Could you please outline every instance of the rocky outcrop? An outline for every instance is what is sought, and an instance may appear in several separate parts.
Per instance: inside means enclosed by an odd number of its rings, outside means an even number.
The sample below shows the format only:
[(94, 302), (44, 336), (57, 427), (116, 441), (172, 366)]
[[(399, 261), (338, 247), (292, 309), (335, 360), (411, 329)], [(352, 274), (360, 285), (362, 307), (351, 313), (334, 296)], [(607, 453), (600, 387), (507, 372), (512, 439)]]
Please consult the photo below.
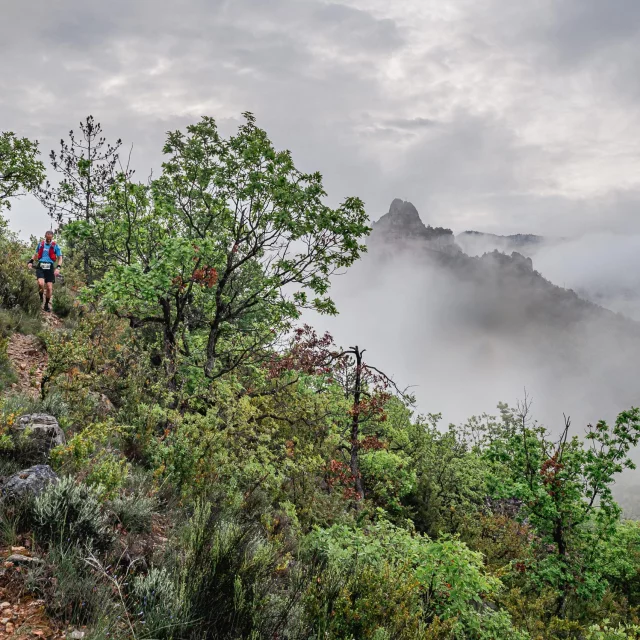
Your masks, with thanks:
[(389, 211), (372, 225), (373, 229), (369, 242), (379, 248), (384, 245), (412, 245), (420, 246), (426, 249), (443, 253), (454, 255), (461, 251), (455, 241), (453, 233), (450, 229), (438, 227), (432, 227), (423, 223), (417, 210), (411, 202), (395, 199), (391, 204)]
[(31, 447), (38, 453), (46, 455), (54, 447), (65, 444), (66, 441), (64, 433), (60, 427), (55, 417), (47, 414), (30, 414), (21, 417), (14, 428), (16, 435), (27, 435), (30, 440)]
[(0, 493), (5, 500), (12, 502), (39, 495), (47, 487), (51, 484), (59, 481), (58, 475), (47, 465), (37, 465), (20, 471), (8, 478), (0, 488)]
[(465, 253), (472, 256), (479, 256), (487, 252), (497, 250), (503, 253), (508, 254), (514, 251), (529, 257), (533, 256), (542, 246), (552, 244), (557, 241), (551, 238), (547, 238), (532, 234), (499, 235), (474, 231), (466, 231), (456, 235), (456, 241)]
[(492, 251), (494, 252), (484, 254), (480, 259), (480, 261), (486, 264), (503, 267), (513, 267), (522, 269), (526, 271), (533, 271), (533, 264), (532, 259), (517, 252), (512, 252), (510, 257), (496, 250)]

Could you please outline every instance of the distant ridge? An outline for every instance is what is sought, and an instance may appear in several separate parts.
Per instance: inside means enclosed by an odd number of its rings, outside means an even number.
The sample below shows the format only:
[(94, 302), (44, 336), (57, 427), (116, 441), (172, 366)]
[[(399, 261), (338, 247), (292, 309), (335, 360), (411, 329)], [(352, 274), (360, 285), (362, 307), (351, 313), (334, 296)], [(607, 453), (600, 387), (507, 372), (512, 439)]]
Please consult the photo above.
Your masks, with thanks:
[(535, 330), (541, 336), (553, 326), (566, 330), (578, 324), (593, 321), (604, 322), (602, 329), (616, 333), (621, 330), (638, 345), (640, 355), (640, 324), (580, 297), (573, 291), (553, 284), (534, 269), (534, 264), (527, 252), (490, 250), (478, 256), (468, 255), (456, 240), (462, 239), (505, 240), (512, 246), (517, 243), (526, 248), (542, 242), (543, 237), (530, 234), (518, 234), (511, 236), (500, 236), (470, 231), (455, 237), (450, 229), (425, 225), (412, 202), (394, 199), (387, 213), (373, 223), (369, 244), (371, 257), (382, 264), (393, 259), (408, 258), (417, 265), (421, 262), (453, 276), (461, 283), (472, 284), (479, 304), (483, 309), (489, 300), (493, 306), (485, 308), (483, 315), (489, 325), (516, 332)]

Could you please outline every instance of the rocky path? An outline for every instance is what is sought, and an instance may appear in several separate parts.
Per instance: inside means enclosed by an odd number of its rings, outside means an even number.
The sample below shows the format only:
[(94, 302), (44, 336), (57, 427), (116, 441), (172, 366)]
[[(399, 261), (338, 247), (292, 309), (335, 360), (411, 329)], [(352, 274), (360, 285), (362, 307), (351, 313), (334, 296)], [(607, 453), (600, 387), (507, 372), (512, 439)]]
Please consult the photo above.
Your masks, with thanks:
[(12, 557), (21, 557), (28, 561), (31, 552), (25, 547), (0, 548), (0, 639), (10, 638), (14, 640), (32, 640), (38, 638), (50, 640), (56, 640), (68, 637), (64, 629), (49, 619), (45, 612), (44, 601), (36, 598), (23, 592), (21, 575), (27, 568), (21, 563), (17, 564), (8, 560)]
[[(34, 396), (38, 394), (43, 373), (47, 365), (47, 355), (40, 341), (36, 336), (15, 333), (10, 337), (7, 349), (7, 354), (18, 377), (18, 381), (12, 385), (13, 391), (29, 394)], [(53, 313), (43, 313), (42, 318), (44, 324), (50, 329), (56, 329), (62, 327), (62, 321)]]
[[(29, 536), (22, 536), (17, 544), (22, 546), (0, 547), (0, 640), (32, 640), (36, 639), (57, 640), (68, 639), (79, 640), (85, 636), (86, 631), (67, 627), (51, 619), (47, 614), (44, 601), (25, 591), (24, 584), (24, 574), (28, 569), (30, 562), (40, 562), (36, 559), (32, 560), (31, 543)], [(47, 355), (41, 342), (36, 336), (15, 333), (10, 337), (7, 349), (7, 354), (18, 377), (18, 381), (12, 385), (14, 391), (25, 393), (36, 396), (38, 394), (43, 373), (47, 365)], [(63, 326), (62, 321), (52, 313), (42, 314), (42, 321), (48, 329), (57, 329)], [(21, 560), (12, 561), (15, 557)]]
[(15, 333), (10, 337), (7, 349), (8, 356), (18, 377), (18, 382), (12, 385), (12, 390), (32, 395), (37, 395), (44, 370), (47, 364), (47, 357), (38, 338), (34, 336)]

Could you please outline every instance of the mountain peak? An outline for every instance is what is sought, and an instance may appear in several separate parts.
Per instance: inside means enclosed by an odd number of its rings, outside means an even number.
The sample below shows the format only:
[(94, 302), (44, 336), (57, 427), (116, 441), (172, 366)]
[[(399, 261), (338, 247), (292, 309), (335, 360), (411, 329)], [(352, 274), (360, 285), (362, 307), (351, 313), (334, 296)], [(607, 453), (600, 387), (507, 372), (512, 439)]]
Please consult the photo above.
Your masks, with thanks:
[(392, 201), (388, 212), (373, 224), (372, 241), (385, 244), (391, 243), (418, 242), (425, 243), (428, 248), (442, 252), (451, 253), (456, 253), (460, 250), (455, 243), (453, 234), (451, 230), (442, 228), (434, 228), (429, 225), (425, 225), (421, 219), (417, 209), (411, 202), (397, 198)]
[(419, 220), (420, 220), (419, 214), (416, 208), (412, 203), (408, 201), (404, 201), (398, 198), (397, 198), (392, 201), (389, 211), (389, 214), (394, 215), (398, 215), (405, 216)]

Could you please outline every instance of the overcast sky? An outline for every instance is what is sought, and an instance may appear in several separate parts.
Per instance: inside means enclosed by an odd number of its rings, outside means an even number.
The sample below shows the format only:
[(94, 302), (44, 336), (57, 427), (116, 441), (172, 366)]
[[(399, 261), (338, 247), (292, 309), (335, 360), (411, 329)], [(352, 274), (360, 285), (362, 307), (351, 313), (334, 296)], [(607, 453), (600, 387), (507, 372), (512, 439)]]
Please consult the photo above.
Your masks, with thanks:
[[(352, 194), (363, 198), (371, 218), (378, 219), (395, 196), (413, 201), (426, 222), (462, 230), (572, 234), (588, 231), (639, 232), (640, 161), (640, 0), (343, 0), (328, 3), (322, 0), (112, 0), (108, 2), (69, 0), (0, 0), (0, 129), (39, 139), (44, 155), (89, 112), (102, 122), (107, 137), (132, 145), (138, 176), (161, 163), (160, 149), (166, 130), (180, 128), (206, 114), (216, 118), (225, 132), (232, 132), (244, 110), (252, 111), (279, 147), (290, 148), (299, 167), (323, 172), (332, 203)], [(24, 199), (9, 213), (13, 228), (41, 234), (48, 221), (38, 204)]]

